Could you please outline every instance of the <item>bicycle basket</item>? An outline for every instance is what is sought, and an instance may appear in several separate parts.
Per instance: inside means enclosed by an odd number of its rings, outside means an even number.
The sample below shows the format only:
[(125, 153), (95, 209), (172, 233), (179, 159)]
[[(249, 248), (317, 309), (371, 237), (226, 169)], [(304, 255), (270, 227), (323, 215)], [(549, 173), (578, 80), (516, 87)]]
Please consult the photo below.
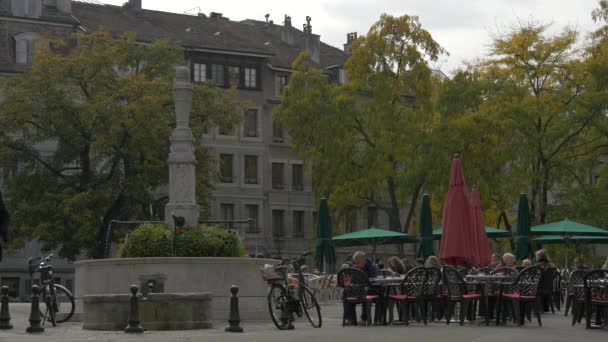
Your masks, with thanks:
[(264, 281), (268, 281), (285, 280), (287, 277), (287, 268), (285, 267), (274, 267), (270, 266), (272, 267), (268, 267), (262, 268), (260, 269), (262, 277)]

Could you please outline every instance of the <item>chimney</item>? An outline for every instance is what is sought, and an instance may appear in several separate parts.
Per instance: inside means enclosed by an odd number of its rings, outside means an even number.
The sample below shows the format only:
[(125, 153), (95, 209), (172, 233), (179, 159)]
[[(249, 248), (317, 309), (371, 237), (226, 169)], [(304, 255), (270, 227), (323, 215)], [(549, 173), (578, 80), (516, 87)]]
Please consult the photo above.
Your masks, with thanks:
[(55, 0), (55, 4), (57, 9), (61, 12), (63, 13), (70, 14), (72, 13), (71, 6), (71, 0)]
[(303, 24), (303, 28), (305, 43), (305, 49), (309, 54), (312, 61), (319, 63), (320, 61), (320, 36), (318, 35), (312, 34), (312, 27), (310, 24), (311, 20), (311, 16), (306, 16), (306, 24)]
[(343, 44), (344, 50), (346, 52), (350, 54), (349, 48), (353, 41), (357, 39), (357, 32), (350, 32), (352, 33), (347, 33), (347, 40), (346, 44)]
[(284, 23), (284, 25), (281, 29), (281, 40), (291, 46), (292, 46), (296, 43), (295, 38), (295, 32), (297, 32), (297, 30), (292, 29), (291, 21), (291, 17), (286, 14), (285, 13), (283, 25)]
[(129, 0), (129, 2), (128, 3), (131, 9), (140, 10), (142, 9), (142, 0)]

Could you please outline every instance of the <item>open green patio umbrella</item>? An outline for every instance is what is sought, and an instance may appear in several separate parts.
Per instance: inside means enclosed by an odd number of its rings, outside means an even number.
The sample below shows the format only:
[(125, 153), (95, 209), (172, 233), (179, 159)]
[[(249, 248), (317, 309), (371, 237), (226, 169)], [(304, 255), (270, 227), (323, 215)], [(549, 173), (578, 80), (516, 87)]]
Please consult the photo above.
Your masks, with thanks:
[(339, 247), (366, 246), (372, 246), (372, 257), (375, 261), (375, 253), (377, 245), (403, 244), (404, 243), (413, 243), (417, 240), (409, 234), (370, 227), (368, 229), (336, 236), (332, 239), (334, 246)]
[(420, 244), (417, 253), (417, 258), (426, 258), (434, 254), (433, 247), (433, 237), (432, 220), (432, 216), (429, 197), (428, 194), (424, 194), (422, 200), (421, 210), (420, 217)]
[(517, 236), (515, 244), (516, 256), (516, 260), (523, 260), (531, 257), (532, 253), (532, 249), (530, 239), (530, 215), (529, 208), (528, 199), (526, 194), (520, 194), (518, 210), (517, 232)]
[[(497, 238), (510, 237), (511, 233), (509, 231), (496, 228), (487, 226), (486, 225), (485, 230), (488, 238)], [(438, 240), (441, 239), (442, 235), (442, 228), (439, 228), (432, 231), (434, 240)]]
[(316, 265), (319, 270), (325, 271), (335, 263), (335, 252), (332, 240), (332, 232), (330, 215), (326, 197), (322, 198), (320, 203), (316, 234), (317, 238), (315, 255)]
[(535, 226), (530, 229), (533, 234), (557, 235), (563, 238), (563, 240), (566, 246), (565, 254), (565, 267), (568, 268), (568, 246), (573, 236), (604, 236), (608, 237), (608, 231), (603, 229), (598, 228), (568, 220), (566, 220)]
[(608, 243), (608, 236), (591, 236), (577, 235), (566, 237), (559, 235), (545, 235), (538, 237), (534, 238), (533, 240), (538, 242), (547, 244), (554, 243), (564, 243), (567, 239), (571, 241), (594, 243), (602, 244), (604, 243)]

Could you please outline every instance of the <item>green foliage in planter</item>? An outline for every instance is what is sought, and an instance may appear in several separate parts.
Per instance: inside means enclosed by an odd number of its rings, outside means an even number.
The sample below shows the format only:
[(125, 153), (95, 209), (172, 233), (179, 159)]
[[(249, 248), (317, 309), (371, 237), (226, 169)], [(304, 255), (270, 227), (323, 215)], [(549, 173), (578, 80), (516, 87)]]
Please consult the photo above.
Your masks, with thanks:
[(143, 257), (163, 257), (172, 256), (172, 235), (170, 231), (166, 229), (166, 226), (162, 224), (156, 224), (152, 225), (146, 224), (138, 227), (129, 233), (125, 238), (124, 244), (119, 248), (119, 256), (124, 258)]
[(187, 227), (176, 231), (177, 235), (176, 246), (177, 252), (177, 256), (202, 257), (242, 257), (245, 253), (245, 249), (240, 240), (240, 237), (235, 232), (217, 227), (207, 226), (200, 226), (196, 228), (191, 228)]
[[(245, 249), (241, 242), (238, 234), (232, 231), (217, 227), (203, 226), (193, 228), (188, 227), (182, 228), (177, 228), (176, 232), (177, 238), (175, 242), (176, 252), (176, 256), (185, 257), (240, 257), (246, 254)], [(164, 225), (160, 224), (150, 225), (146, 224), (138, 227), (126, 236), (123, 244), (120, 246), (118, 255), (123, 258), (138, 257), (160, 257), (173, 256), (172, 250), (173, 246), (173, 232)]]

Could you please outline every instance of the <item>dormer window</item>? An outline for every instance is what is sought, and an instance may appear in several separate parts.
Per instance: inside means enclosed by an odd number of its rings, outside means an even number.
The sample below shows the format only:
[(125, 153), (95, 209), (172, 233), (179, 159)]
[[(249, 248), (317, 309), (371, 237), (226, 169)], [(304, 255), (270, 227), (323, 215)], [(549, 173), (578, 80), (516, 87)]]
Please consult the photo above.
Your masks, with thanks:
[(12, 15), (22, 17), (39, 18), (41, 15), (41, 4), (42, 0), (12, 0), (11, 3)]
[(18, 35), (14, 36), (15, 44), (15, 62), (18, 64), (31, 64), (32, 60), (33, 60), (35, 39), (38, 37), (35, 33), (28, 32), (26, 33), (22, 33)]

